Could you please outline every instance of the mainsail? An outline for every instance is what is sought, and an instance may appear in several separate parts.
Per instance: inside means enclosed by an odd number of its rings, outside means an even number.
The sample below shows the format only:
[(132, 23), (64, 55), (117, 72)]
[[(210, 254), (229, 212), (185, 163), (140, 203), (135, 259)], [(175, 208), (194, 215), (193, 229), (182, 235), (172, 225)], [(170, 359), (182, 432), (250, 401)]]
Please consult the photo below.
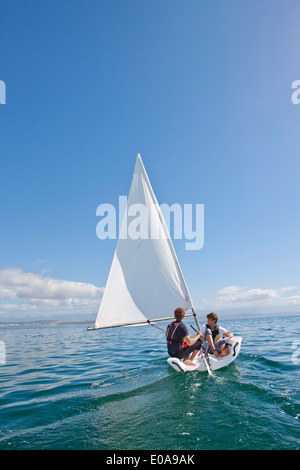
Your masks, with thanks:
[[(125, 214), (112, 264), (96, 320), (94, 329), (126, 325), (131, 325), (172, 318), (174, 309), (179, 306), (187, 310), (192, 309), (195, 316), (192, 302), (164, 219), (139, 154), (138, 154), (136, 162)], [(133, 212), (143, 214), (143, 220), (148, 232), (145, 236), (145, 231), (138, 237), (129, 236), (127, 224), (129, 215)]]

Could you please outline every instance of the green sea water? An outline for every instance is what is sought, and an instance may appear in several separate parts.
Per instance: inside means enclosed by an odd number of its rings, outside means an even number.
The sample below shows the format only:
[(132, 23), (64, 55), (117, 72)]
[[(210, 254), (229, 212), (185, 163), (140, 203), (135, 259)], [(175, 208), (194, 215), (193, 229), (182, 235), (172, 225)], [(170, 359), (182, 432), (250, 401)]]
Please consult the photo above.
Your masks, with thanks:
[[(200, 372), (178, 373), (168, 366), (164, 333), (150, 326), (121, 328), (87, 332), (89, 324), (41, 325), (13, 325), (0, 328), (0, 339), (6, 347), (6, 361), (0, 368), (0, 449), (21, 449), (176, 450), (200, 450), (222, 449), (231, 450), (300, 449), (300, 395), (299, 390), (300, 364), (300, 316), (289, 317), (234, 319), (220, 321), (221, 325), (243, 338), (242, 349), (236, 361), (225, 368), (214, 372), (213, 376)], [(158, 324), (165, 329), (167, 323)]]

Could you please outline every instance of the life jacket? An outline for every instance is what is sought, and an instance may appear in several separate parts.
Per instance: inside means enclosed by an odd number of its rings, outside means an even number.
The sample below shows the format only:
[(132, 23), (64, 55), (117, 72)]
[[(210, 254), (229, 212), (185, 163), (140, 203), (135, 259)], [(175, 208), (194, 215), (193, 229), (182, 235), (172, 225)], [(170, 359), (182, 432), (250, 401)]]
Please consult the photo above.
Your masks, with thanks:
[(177, 329), (180, 323), (181, 322), (175, 321), (170, 324), (169, 324), (167, 328), (166, 333), (167, 342), (168, 346), (176, 344), (179, 346), (186, 348), (188, 346), (186, 342), (183, 341), (182, 337), (179, 337), (177, 333)]
[[(215, 340), (215, 339), (219, 334), (219, 327), (220, 326), (216, 325), (214, 330), (212, 332), (212, 336), (214, 342)], [(206, 328), (207, 328), (211, 329), (208, 324), (206, 324)]]

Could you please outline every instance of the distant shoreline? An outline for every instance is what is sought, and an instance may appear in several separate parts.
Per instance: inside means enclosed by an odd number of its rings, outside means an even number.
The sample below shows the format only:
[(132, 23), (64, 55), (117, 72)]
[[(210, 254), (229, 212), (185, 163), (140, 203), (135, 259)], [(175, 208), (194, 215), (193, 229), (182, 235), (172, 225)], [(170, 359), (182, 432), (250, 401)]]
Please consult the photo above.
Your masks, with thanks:
[(94, 324), (94, 320), (69, 320), (65, 319), (67, 320), (38, 320), (18, 321), (14, 321), (6, 322), (0, 321), (0, 327), (15, 326), (51, 326), (69, 324)]
[[(11, 326), (55, 326), (71, 324), (94, 324), (95, 319), (51, 319), (53, 320), (45, 319), (37, 319), (33, 320), (22, 320), (0, 321), (0, 328), (3, 327), (3, 328)], [(299, 316), (300, 312), (288, 312), (266, 313), (244, 313), (239, 315), (234, 313), (219, 313), (220, 321), (233, 320), (238, 320), (260, 318), (271, 318), (295, 316)], [(205, 313), (197, 313), (200, 322), (205, 320), (206, 311)]]

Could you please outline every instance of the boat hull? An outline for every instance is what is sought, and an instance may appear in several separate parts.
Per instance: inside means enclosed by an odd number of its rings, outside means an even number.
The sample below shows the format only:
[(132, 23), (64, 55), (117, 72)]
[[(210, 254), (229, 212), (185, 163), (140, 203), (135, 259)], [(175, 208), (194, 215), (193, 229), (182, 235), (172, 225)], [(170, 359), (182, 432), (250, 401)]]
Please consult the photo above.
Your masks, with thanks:
[[(227, 342), (230, 352), (227, 356), (217, 358), (210, 354), (208, 354), (209, 364), (211, 370), (213, 371), (227, 366), (235, 360), (238, 356), (240, 352), (242, 340), (242, 337), (238, 336), (234, 336), (234, 337), (228, 340)], [(198, 371), (202, 372), (207, 371), (207, 369), (204, 358), (202, 353), (199, 353), (193, 361), (197, 365), (193, 366), (187, 365), (181, 360), (177, 358), (171, 358), (171, 357), (167, 359), (168, 364), (175, 370), (179, 372), (194, 371)]]

